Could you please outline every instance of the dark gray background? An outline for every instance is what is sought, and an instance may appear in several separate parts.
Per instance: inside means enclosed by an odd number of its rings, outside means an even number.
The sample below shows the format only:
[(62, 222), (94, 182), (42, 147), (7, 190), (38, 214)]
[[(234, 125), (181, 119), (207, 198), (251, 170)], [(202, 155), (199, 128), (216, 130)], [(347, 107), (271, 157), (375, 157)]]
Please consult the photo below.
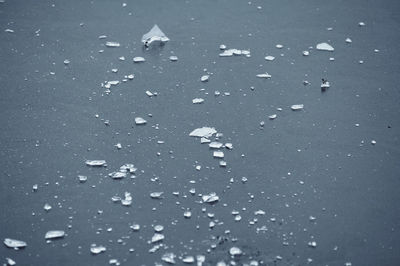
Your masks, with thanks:
[[(398, 265), (400, 259), (399, 220), (400, 96), (398, 87), (400, 7), (397, 0), (355, 0), (251, 1), (130, 1), (122, 8), (122, 1), (32, 1), (7, 0), (0, 4), (0, 118), (1, 204), (0, 237), (24, 240), (29, 244), (24, 250), (15, 251), (4, 246), (0, 247), (1, 261), (10, 256), (19, 265), (108, 265), (108, 259), (116, 258), (124, 265), (154, 265), (167, 250), (179, 256), (205, 254), (208, 266), (222, 260), (229, 262), (228, 248), (238, 245), (245, 253), (237, 262), (246, 264), (253, 258), (267, 265), (306, 265), (309, 257), (314, 265)], [(207, 147), (188, 135), (191, 130), (203, 126), (212, 126), (225, 135), (220, 141), (233, 143), (235, 149), (225, 152), (228, 168), (220, 168)], [(165, 46), (144, 50), (139, 40), (156, 22), (171, 40)], [(136, 179), (111, 180), (107, 175), (125, 163), (133, 163), (139, 170)], [(164, 224), (165, 246), (153, 254), (148, 253), (154, 224)], [(240, 56), (220, 58), (218, 46), (223, 43), (230, 48), (251, 49), (251, 58)], [(193, 186), (197, 194), (215, 191), (221, 200), (211, 207), (197, 202), (201, 199), (188, 193)], [(107, 96), (100, 84), (106, 80), (119, 80), (133, 72), (135, 79), (112, 88), (112, 93)], [(302, 56), (302, 51), (320, 42), (330, 42), (336, 49), (332, 53), (312, 50), (309, 57)], [(132, 192), (133, 204), (128, 208), (111, 202), (110, 197)], [(43, 236), (46, 232), (53, 229), (66, 230), (67, 237), (47, 244)], [(108, 168), (89, 168), (83, 163), (87, 159), (106, 159)], [(107, 252), (94, 256), (90, 254), (91, 243), (107, 246)], [(224, 236), (228, 240), (209, 252), (213, 236)], [(323, 94), (319, 88), (321, 78), (328, 78), (332, 87)], [(210, 230), (208, 212), (224, 223)], [(248, 224), (259, 208), (266, 212), (255, 225)], [(133, 125), (136, 115), (148, 119), (148, 124), (140, 127)], [(148, 194), (154, 191), (164, 191), (164, 199), (152, 200)], [(213, 74), (207, 83), (199, 82), (205, 68)], [(305, 105), (304, 111), (292, 112), (289, 106), (300, 103)], [(121, 48), (104, 47), (105, 41), (119, 41)], [(266, 72), (273, 76), (270, 80), (256, 79), (256, 74)], [(134, 221), (142, 225), (141, 231), (134, 233), (129, 227)], [(132, 63), (133, 56), (144, 56), (147, 61), (141, 64)], [(193, 105), (190, 100), (197, 97), (205, 98), (205, 104)], [(235, 222), (231, 210), (239, 210), (243, 220)], [(183, 219), (183, 211), (191, 207), (192, 219)], [(79, 174), (88, 175), (88, 181), (82, 184), (76, 179)], [(145, 95), (146, 90), (158, 92), (158, 97), (149, 98)], [(48, 214), (42, 209), (46, 202), (54, 208)], [(230, 92), (230, 96), (213, 96), (215, 91)], [(315, 249), (306, 245), (311, 239), (318, 243)], [(256, 228), (267, 225), (268, 231), (257, 233)], [(272, 63), (264, 59), (265, 55), (277, 56)], [(178, 62), (169, 62), (172, 53), (179, 57)], [(277, 120), (269, 121), (268, 115), (278, 113)], [(124, 146), (120, 151), (113, 146), (119, 142)], [(31, 192), (34, 184), (39, 184), (38, 192)], [(104, 41), (97, 38), (102, 34), (109, 36)], [(246, 185), (239, 181), (244, 176), (248, 178)], [(344, 43), (347, 36), (354, 41), (350, 44)], [(276, 44), (285, 45), (282, 50), (275, 49)], [(309, 221), (309, 215), (317, 217), (314, 223)], [(360, 21), (366, 22), (365, 28), (357, 26)], [(311, 84), (303, 87), (302, 80), (308, 80)], [(180, 191), (180, 197), (173, 196), (172, 191)], [(195, 171), (195, 165), (202, 165), (201, 171)], [(67, 66), (62, 62), (66, 59), (72, 62)], [(111, 68), (119, 68), (118, 73), (112, 73)], [(111, 124), (107, 127), (103, 122), (108, 119)], [(265, 120), (264, 130), (258, 124)], [(126, 61), (117, 60), (125, 55)]]

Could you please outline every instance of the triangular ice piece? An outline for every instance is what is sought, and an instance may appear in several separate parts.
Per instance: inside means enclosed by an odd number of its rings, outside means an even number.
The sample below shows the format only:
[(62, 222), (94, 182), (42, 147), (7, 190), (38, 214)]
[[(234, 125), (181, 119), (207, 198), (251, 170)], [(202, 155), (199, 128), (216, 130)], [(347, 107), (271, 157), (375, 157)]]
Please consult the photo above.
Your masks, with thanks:
[(152, 29), (147, 33), (143, 35), (142, 40), (143, 44), (148, 47), (152, 42), (157, 41), (163, 43), (169, 41), (169, 39), (161, 30), (157, 25), (154, 25)]

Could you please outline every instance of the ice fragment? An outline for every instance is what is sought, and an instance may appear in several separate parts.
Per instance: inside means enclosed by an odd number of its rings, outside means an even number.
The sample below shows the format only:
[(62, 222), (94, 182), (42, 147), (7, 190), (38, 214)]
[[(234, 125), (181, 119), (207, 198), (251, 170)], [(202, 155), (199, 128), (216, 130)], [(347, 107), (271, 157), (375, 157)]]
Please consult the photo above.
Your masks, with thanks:
[(206, 127), (201, 127), (203, 128), (198, 128), (192, 131), (189, 135), (190, 136), (194, 137), (207, 138), (211, 137), (214, 134), (218, 132), (214, 129), (216, 128)]
[(143, 44), (147, 47), (149, 47), (151, 43), (156, 42), (164, 43), (169, 41), (169, 39), (161, 30), (158, 26), (159, 25), (154, 25), (152, 29), (147, 33), (143, 35), (142, 40)]
[(316, 48), (317, 50), (326, 51), (334, 51), (334, 49), (330, 44), (326, 43), (320, 43), (318, 44), (317, 44)]
[(61, 238), (65, 236), (65, 232), (61, 230), (51, 230), (53, 231), (48, 231), (45, 235), (45, 239), (50, 239)]
[(106, 46), (109, 47), (120, 47), (120, 43), (116, 42), (114, 42), (108, 41), (110, 42), (106, 42)]
[(23, 241), (19, 240), (12, 239), (8, 238), (5, 238), (4, 241), (4, 243), (7, 247), (16, 249), (23, 248), (27, 246), (27, 243)]

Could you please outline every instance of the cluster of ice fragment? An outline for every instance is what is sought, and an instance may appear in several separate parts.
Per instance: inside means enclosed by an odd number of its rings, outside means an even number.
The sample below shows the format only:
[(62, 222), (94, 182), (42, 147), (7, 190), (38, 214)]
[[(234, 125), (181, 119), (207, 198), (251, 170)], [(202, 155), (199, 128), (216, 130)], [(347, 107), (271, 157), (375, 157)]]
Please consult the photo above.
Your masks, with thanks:
[(120, 179), (124, 178), (129, 174), (133, 174), (136, 172), (137, 168), (132, 164), (123, 164), (118, 171), (113, 172), (109, 173), (109, 176), (113, 179)]
[(221, 57), (228, 57), (236, 55), (237, 56), (243, 55), (247, 57), (250, 57), (251, 55), (249, 50), (230, 49), (227, 49), (225, 45), (220, 45), (220, 49), (224, 51), (218, 55)]
[[(219, 141), (219, 133), (212, 127), (201, 127), (193, 130), (189, 135), (200, 138), (201, 143), (208, 143), (208, 147), (213, 151), (213, 157), (223, 159), (225, 155), (221, 149), (225, 148), (231, 150), (233, 147), (232, 143), (223, 143)], [(175, 264), (177, 258), (184, 263), (193, 264), (197, 259), (197, 264), (202, 265), (206, 258), (202, 255), (193, 256), (183, 255), (178, 256), (171, 252), (166, 252), (161, 257), (161, 261), (171, 264)], [(169, 40), (156, 24), (150, 31), (143, 36), (142, 41), (145, 46), (148, 47), (155, 42), (165, 43)], [(148, 244), (155, 244), (148, 252), (155, 252), (160, 249), (168, 249), (163, 242), (165, 236), (160, 232), (164, 232), (164, 226), (158, 224), (153, 227), (155, 232)], [(129, 174), (134, 174), (137, 169), (131, 164), (125, 164), (117, 171), (110, 173), (109, 176), (114, 179), (121, 179), (125, 177)], [(224, 45), (220, 45), (220, 49), (224, 51), (218, 55), (224, 57), (244, 55), (250, 57), (250, 50), (229, 49)], [(202, 203), (214, 204), (220, 200), (216, 193), (200, 194)], [(23, 241), (6, 238), (3, 243), (8, 247), (17, 249), (25, 247), (27, 244)], [(112, 201), (121, 202), (123, 206), (128, 206), (132, 204), (132, 198), (131, 193), (125, 191), (124, 198), (116, 196), (112, 197)], [(232, 247), (228, 250), (232, 260), (231, 264), (236, 266), (236, 262), (233, 261), (246, 254), (238, 247)], [(66, 232), (59, 230), (52, 230), (45, 233), (45, 239), (49, 240), (64, 237)], [(262, 210), (252, 211), (255, 217), (249, 221), (249, 225), (254, 225), (267, 213)], [(206, 216), (213, 220), (208, 223), (210, 230), (217, 225), (224, 224), (216, 218), (213, 213), (209, 212)], [(334, 52), (334, 48), (329, 43), (320, 43), (315, 46), (317, 50)], [(86, 165), (95, 167), (100, 166), (107, 166), (106, 160), (86, 160)], [(106, 247), (93, 244), (90, 248), (91, 254), (98, 254), (106, 251)], [(108, 89), (121, 83), (118, 79), (104, 82), (104, 87)], [(190, 207), (182, 207), (183, 213), (183, 217), (188, 219), (192, 217), (192, 212)], [(153, 199), (161, 199), (164, 192), (151, 192), (149, 196)], [(234, 219), (237, 223), (243, 219), (239, 211), (233, 210)], [(143, 125), (148, 122), (140, 117), (135, 117), (135, 125)], [(304, 104), (296, 104), (291, 106), (292, 111), (303, 110)], [(106, 47), (120, 47), (119, 42), (106, 42)], [(258, 78), (270, 79), (271, 75), (267, 73), (256, 74)], [(193, 98), (192, 104), (199, 104), (204, 102), (204, 98)], [(329, 81), (323, 81), (321, 84), (321, 89), (326, 89), (330, 87)], [(134, 57), (133, 62), (137, 63), (146, 61), (143, 57)], [(210, 79), (210, 75), (202, 75), (199, 81), (206, 82)], [(129, 227), (136, 232), (141, 228), (139, 224), (133, 224)], [(115, 265), (120, 265), (118, 259), (110, 259), (108, 264)], [(179, 198), (182, 194), (185, 198), (189, 195), (177, 191), (172, 194)], [(158, 93), (147, 90), (146, 95), (150, 97), (156, 96)], [(88, 177), (83, 175), (78, 175), (79, 181), (84, 183)], [(257, 228), (257, 232), (262, 231), (268, 231), (267, 227), (264, 225)], [(134, 74), (125, 75), (125, 81), (134, 79)], [(314, 248), (317, 246), (316, 241), (309, 241), (308, 246)], [(275, 56), (266, 56), (264, 60), (271, 61), (275, 60)], [(191, 188), (188, 192), (192, 195), (196, 195), (196, 188)], [(177, 61), (178, 57), (173, 55), (169, 57), (169, 61)], [(268, 221), (273, 222), (279, 221), (279, 219), (272, 217), (268, 217)], [(66, 69), (71, 60), (65, 58), (64, 62)], [(218, 165), (225, 167), (227, 162), (220, 160)], [(248, 182), (248, 177), (242, 177), (240, 182), (244, 183)], [(47, 204), (43, 207), (47, 211), (51, 210), (51, 205)], [(271, 120), (276, 118), (277, 114), (272, 114), (267, 117)], [(253, 260), (250, 264), (242, 264), (245, 265), (258, 265), (258, 262)], [(306, 50), (302, 52), (303, 56), (307, 56), (311, 53)], [(227, 265), (223, 260), (216, 264), (220, 266)], [(12, 259), (7, 258), (8, 263), (11, 265), (15, 264)], [(118, 73), (118, 68), (112, 68), (111, 73)], [(115, 146), (120, 150), (123, 146), (118, 142)], [(195, 165), (198, 172), (202, 169), (201, 165)], [(249, 193), (250, 203), (255, 195)], [(315, 217), (311, 216), (308, 218), (311, 222), (315, 221)], [(351, 43), (352, 39), (346, 38), (345, 43)], [(282, 49), (283, 45), (277, 44), (275, 48)], [(119, 60), (124, 61), (126, 57), (120, 56)], [(108, 38), (104, 35), (98, 37), (101, 39)], [(283, 258), (278, 255), (275, 259), (280, 260)], [(219, 91), (216, 91), (215, 96), (221, 95)], [(259, 125), (264, 126), (266, 122), (262, 121)], [(158, 178), (155, 178), (151, 180), (158, 183)], [(6, 32), (13, 33), (13, 30), (7, 29)], [(371, 144), (375, 145), (376, 141), (372, 139)], [(37, 185), (34, 185), (33, 190), (37, 191)], [(123, 240), (118, 239), (117, 243), (123, 243)], [(215, 140), (210, 140), (215, 135), (217, 135)], [(108, 232), (112, 231), (112, 228), (107, 228)], [(210, 248), (216, 248), (215, 243)], [(133, 247), (128, 251), (133, 252)], [(360, 26), (366, 25), (360, 22)], [(158, 141), (159, 145), (164, 141)], [(98, 214), (103, 213), (99, 209)], [(232, 177), (230, 183), (234, 182)], [(182, 204), (177, 201), (177, 205)], [(287, 245), (286, 240), (283, 245)], [(192, 184), (197, 183), (193, 180)], [(206, 212), (205, 208), (201, 211)], [(242, 211), (247, 210), (244, 207)], [(329, 60), (333, 61), (334, 57)], [(127, 6), (124, 2), (123, 6)], [(311, 46), (308, 50), (312, 50)], [(176, 224), (175, 220), (172, 224)]]
[(218, 201), (219, 201), (219, 196), (217, 196), (217, 194), (213, 192), (214, 193), (212, 193), (205, 195), (202, 196), (202, 199), (204, 203), (214, 203)]

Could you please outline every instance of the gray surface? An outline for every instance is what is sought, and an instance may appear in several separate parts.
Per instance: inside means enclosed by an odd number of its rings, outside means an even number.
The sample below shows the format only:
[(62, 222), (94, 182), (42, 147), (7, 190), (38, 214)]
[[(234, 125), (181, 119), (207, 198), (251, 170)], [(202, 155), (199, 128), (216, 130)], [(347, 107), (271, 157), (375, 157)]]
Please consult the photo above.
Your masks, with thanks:
[[(229, 261), (228, 248), (236, 245), (246, 251), (238, 263), (247, 263), (252, 257), (268, 265), (306, 265), (308, 257), (313, 259), (312, 265), (391, 265), (398, 265), (400, 259), (399, 222), (400, 95), (398, 86), (400, 9), (397, 1), (255, 1), (250, 5), (245, 1), (132, 1), (124, 8), (121, 1), (8, 1), (0, 4), (0, 47), (1, 131), (0, 236), (28, 241), (28, 248), (17, 251), (0, 246), (1, 261), (10, 256), (20, 265), (107, 265), (110, 258), (116, 258), (124, 265), (154, 265), (167, 250), (179, 255), (206, 255), (206, 265), (213, 265), (220, 260)], [(222, 142), (233, 142), (234, 150), (225, 152), (228, 168), (220, 168), (207, 147), (188, 135), (192, 129), (211, 125), (224, 134)], [(163, 46), (144, 51), (139, 40), (156, 22), (172, 41)], [(125, 163), (133, 163), (141, 170), (135, 179), (113, 180), (106, 175)], [(154, 224), (165, 225), (165, 246), (153, 254), (148, 253)], [(218, 47), (222, 42), (230, 48), (251, 49), (251, 57), (220, 58)], [(188, 193), (193, 186), (197, 193), (217, 192), (222, 200), (211, 207), (195, 202), (201, 199)], [(100, 83), (106, 80), (120, 79), (130, 73), (135, 73), (135, 79), (112, 88), (112, 93), (106, 97)], [(311, 56), (303, 57), (300, 52), (327, 40), (336, 48), (333, 53), (311, 50)], [(132, 191), (133, 205), (127, 208), (111, 202), (110, 197)], [(65, 230), (68, 236), (46, 245), (45, 232), (55, 229)], [(87, 168), (84, 159), (106, 159), (108, 168)], [(209, 252), (211, 236), (224, 236), (228, 240)], [(89, 251), (91, 243), (106, 245), (105, 253), (94, 256)], [(321, 78), (328, 78), (332, 86), (325, 94), (319, 88)], [(224, 223), (210, 230), (208, 212)], [(163, 200), (151, 200), (148, 194), (153, 191), (165, 191)], [(259, 208), (266, 212), (255, 225), (248, 225)], [(146, 117), (148, 124), (140, 127), (134, 125), (134, 116)], [(200, 82), (204, 67), (213, 74), (207, 83)], [(108, 40), (121, 42), (120, 48), (106, 48), (103, 43)], [(306, 105), (303, 111), (292, 112), (289, 105), (299, 103)], [(128, 226), (134, 222), (141, 223), (141, 231), (134, 234)], [(255, 75), (266, 71), (272, 75), (272, 80), (257, 79)], [(147, 61), (141, 65), (132, 63), (133, 56), (144, 56)], [(202, 96), (206, 102), (201, 105), (192, 105), (191, 99)], [(231, 210), (239, 210), (243, 220), (235, 222)], [(183, 211), (191, 207), (192, 219), (183, 219)], [(79, 184), (77, 174), (88, 175), (88, 182)], [(231, 96), (214, 96), (214, 90), (230, 92)], [(173, 53), (179, 57), (178, 62), (171, 63), (167, 58)], [(145, 94), (146, 89), (160, 94), (150, 99)], [(50, 203), (54, 208), (47, 213), (43, 210), (44, 203)], [(266, 224), (269, 231), (257, 233), (256, 228)], [(273, 63), (263, 60), (266, 55), (277, 56)], [(314, 238), (318, 245), (315, 249), (306, 245)], [(269, 121), (267, 115), (278, 113), (277, 120)], [(38, 192), (32, 192), (32, 184), (39, 184)], [(110, 126), (106, 127), (101, 119), (110, 119)], [(114, 145), (121, 142), (124, 148), (118, 151)], [(309, 222), (309, 215), (316, 216), (316, 223)], [(246, 184), (239, 182), (242, 176), (249, 178)], [(275, 48), (277, 43), (285, 45), (281, 51)], [(72, 61), (67, 67), (62, 62), (67, 58)], [(344, 43), (347, 36), (353, 40), (352, 44)], [(366, 22), (365, 28), (357, 26), (360, 21)], [(111, 73), (111, 68), (119, 68), (118, 74)], [(180, 197), (173, 196), (172, 191), (180, 191)], [(14, 33), (3, 32), (6, 28), (14, 29)], [(108, 36), (107, 40), (97, 39), (103, 34)], [(266, 123), (262, 130), (259, 124), (263, 119)], [(119, 61), (118, 56), (125, 56), (127, 61)], [(158, 145), (156, 140), (164, 140), (166, 144)], [(303, 79), (312, 83), (303, 87)], [(193, 167), (202, 164), (201, 172)], [(277, 254), (284, 259), (275, 261)]]

